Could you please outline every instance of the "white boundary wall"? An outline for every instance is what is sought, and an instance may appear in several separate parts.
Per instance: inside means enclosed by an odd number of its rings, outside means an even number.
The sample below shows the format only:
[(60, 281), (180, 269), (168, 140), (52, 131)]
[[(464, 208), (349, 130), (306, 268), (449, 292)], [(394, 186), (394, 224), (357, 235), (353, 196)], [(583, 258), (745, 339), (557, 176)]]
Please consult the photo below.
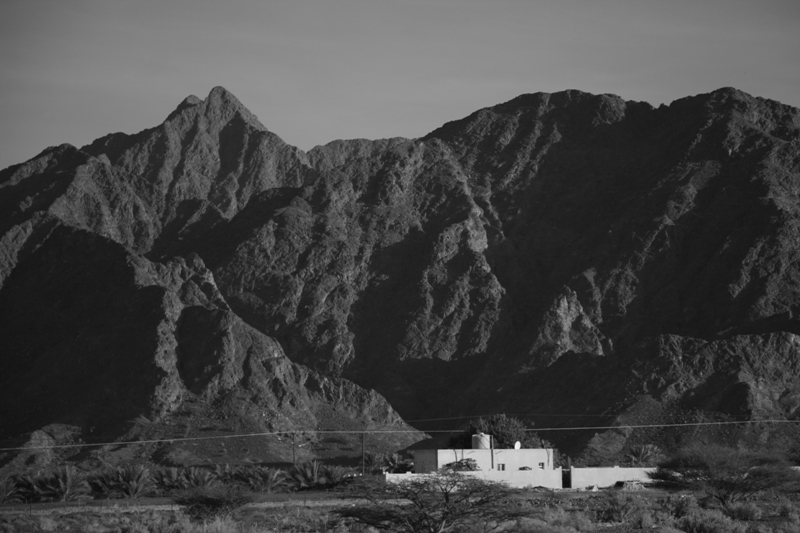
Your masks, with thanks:
[[(502, 482), (507, 483), (509, 487), (515, 488), (538, 487), (544, 487), (558, 489), (562, 488), (562, 468), (547, 470), (535, 470), (523, 471), (517, 470), (499, 471), (495, 470), (481, 471), (462, 471), (458, 473), (467, 475), (490, 481)], [(395, 482), (430, 476), (436, 474), (385, 474), (385, 478), (387, 482)]]
[(576, 488), (580, 489), (594, 486), (601, 487), (605, 487), (612, 486), (620, 481), (634, 481), (649, 482), (651, 481), (647, 473), (655, 470), (655, 468), (621, 468), (617, 466), (613, 467), (601, 467), (581, 468), (573, 467), (571, 470), (571, 488)]
[(554, 466), (554, 453), (552, 449), (429, 449), (427, 450), (414, 450), (414, 473), (427, 473), (437, 471), (449, 463), (470, 458), (475, 461), (479, 469), (486, 472), (494, 470), (503, 471), (518, 471), (522, 468), (533, 470), (552, 470)]

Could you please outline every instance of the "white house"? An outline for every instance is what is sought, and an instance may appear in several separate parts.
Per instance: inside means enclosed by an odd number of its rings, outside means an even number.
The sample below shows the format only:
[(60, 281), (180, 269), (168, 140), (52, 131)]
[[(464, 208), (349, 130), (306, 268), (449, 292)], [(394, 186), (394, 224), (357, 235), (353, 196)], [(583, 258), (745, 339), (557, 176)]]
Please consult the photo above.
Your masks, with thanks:
[[(555, 488), (562, 488), (562, 468), (555, 468), (553, 449), (496, 449), (491, 444), (491, 436), (480, 434), (473, 436), (473, 449), (422, 449), (414, 450), (414, 474), (430, 474), (452, 463), (464, 460), (474, 460), (478, 471), (466, 471), (461, 473), (489, 480), (505, 482), (514, 487), (522, 487), (541, 486)], [(387, 480), (393, 481), (408, 479), (409, 474), (388, 475)]]

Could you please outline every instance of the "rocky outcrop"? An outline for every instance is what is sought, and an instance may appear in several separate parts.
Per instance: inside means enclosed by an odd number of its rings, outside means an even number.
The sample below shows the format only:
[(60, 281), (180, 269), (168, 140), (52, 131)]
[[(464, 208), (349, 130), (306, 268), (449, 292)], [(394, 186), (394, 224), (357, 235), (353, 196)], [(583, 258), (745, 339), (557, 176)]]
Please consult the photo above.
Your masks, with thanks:
[[(68, 226), (115, 243), (120, 252), (166, 269), (181, 257), (203, 262), (217, 290), (213, 306), (184, 303), (171, 334), (178, 374), (172, 378), (190, 394), (211, 396), (245, 386), (246, 362), (222, 365), (226, 353), (282, 351), (287, 357), (267, 360), (299, 363), (331, 379), (344, 377), (383, 394), (406, 419), (505, 412), (533, 414), (538, 425), (594, 425), (636, 419), (794, 418), (795, 347), (790, 335), (798, 334), (798, 181), (800, 177), (800, 110), (727, 88), (660, 106), (573, 91), (524, 95), (447, 124), (421, 138), (337, 141), (305, 153), (283, 143), (226, 91), (216, 87), (206, 99), (186, 98), (161, 126), (134, 135), (112, 134), (80, 149), (62, 145), (0, 173), (0, 301), (23, 301), (24, 271), (46, 268), (43, 249)], [(607, 457), (622, 451), (641, 434), (595, 439), (587, 433), (554, 435), (561, 445)], [(29, 335), (40, 301), (29, 297), (18, 320), (18, 347), (33, 355), (47, 349)], [(154, 384), (163, 382), (157, 356), (138, 371)], [(157, 404), (168, 410), (170, 394), (164, 391)], [(82, 328), (83, 321), (65, 322), (64, 331)], [(761, 431), (764, 438), (785, 438), (781, 432)], [(546, 419), (547, 412), (570, 416)]]

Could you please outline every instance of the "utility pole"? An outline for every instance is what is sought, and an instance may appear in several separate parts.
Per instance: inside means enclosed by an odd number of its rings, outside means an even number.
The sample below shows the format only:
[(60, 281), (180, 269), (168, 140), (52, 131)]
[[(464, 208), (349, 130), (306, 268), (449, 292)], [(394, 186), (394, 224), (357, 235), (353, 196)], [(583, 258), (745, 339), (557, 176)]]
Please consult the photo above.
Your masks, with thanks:
[(366, 432), (362, 432), (362, 469), (362, 477), (365, 473), (365, 438)]
[(295, 443), (296, 433), (292, 431), (292, 461), (293, 465), (296, 465), (296, 458)]
[(494, 454), (493, 439), (493, 435), (489, 435), (490, 446), (491, 464), (491, 469), (494, 470)]

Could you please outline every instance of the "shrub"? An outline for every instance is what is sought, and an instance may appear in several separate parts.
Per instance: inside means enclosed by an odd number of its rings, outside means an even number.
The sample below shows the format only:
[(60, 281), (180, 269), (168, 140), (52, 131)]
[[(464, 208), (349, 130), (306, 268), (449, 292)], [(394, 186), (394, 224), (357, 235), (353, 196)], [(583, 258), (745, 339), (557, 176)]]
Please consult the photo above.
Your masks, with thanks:
[(593, 525), (590, 519), (582, 512), (567, 512), (561, 507), (553, 507), (545, 510), (542, 516), (542, 520), (547, 524), (548, 528), (538, 528), (537, 531), (548, 531), (562, 529), (570, 531), (586, 531), (591, 530)]
[(377, 473), (381, 471), (385, 461), (385, 454), (368, 451), (366, 451), (364, 455), (364, 466), (367, 472)]
[(638, 529), (645, 530), (649, 530), (655, 527), (656, 523), (656, 519), (654, 515), (642, 509), (638, 511), (627, 520), (626, 519), (626, 523), (629, 523)]
[(238, 485), (227, 485), (217, 484), (185, 489), (175, 494), (172, 499), (178, 504), (185, 506), (184, 512), (195, 520), (207, 520), (219, 517), (229, 516), (233, 511), (252, 500), (252, 494)]
[(687, 533), (745, 533), (746, 529), (745, 525), (734, 521), (717, 510), (711, 510), (697, 509), (678, 520), (678, 527)]
[(393, 454), (385, 455), (383, 457), (382, 467), (389, 473), (404, 473), (412, 471), (413, 467), (413, 462), (407, 458), (403, 458), (400, 454), (394, 453)]
[(790, 500), (783, 499), (779, 502), (778, 511), (778, 515), (785, 518), (789, 516), (797, 510), (794, 505)]
[(759, 520), (762, 516), (763, 512), (757, 505), (751, 502), (746, 502), (744, 503), (732, 503), (725, 506), (724, 509), (725, 514), (734, 519), (745, 521), (750, 521)]
[(616, 492), (607, 492), (602, 500), (600, 509), (597, 512), (597, 520), (603, 522), (627, 522), (635, 516), (633, 515), (640, 514), (645, 508), (645, 504), (641, 498), (631, 495), (627, 495)]
[(692, 495), (682, 495), (678, 496), (670, 496), (659, 501), (663, 510), (675, 518), (681, 518), (698, 508), (698, 503), (696, 498)]

